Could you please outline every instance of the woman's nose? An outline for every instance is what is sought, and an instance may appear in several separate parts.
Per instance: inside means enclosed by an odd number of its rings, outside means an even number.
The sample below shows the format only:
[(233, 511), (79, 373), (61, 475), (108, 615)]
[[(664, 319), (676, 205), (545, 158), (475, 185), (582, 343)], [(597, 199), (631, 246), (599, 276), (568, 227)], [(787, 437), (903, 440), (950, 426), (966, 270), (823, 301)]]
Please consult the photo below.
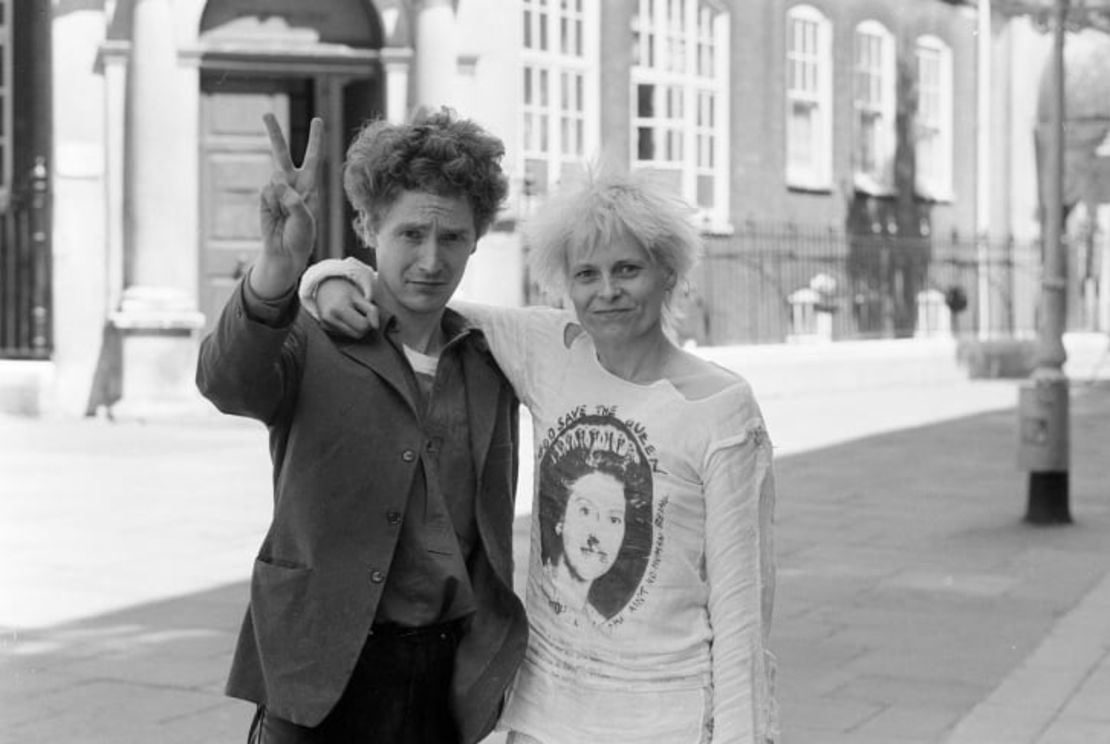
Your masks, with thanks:
[(603, 296), (610, 298), (619, 294), (620, 289), (618, 284), (611, 275), (605, 274), (602, 278), (602, 292)]

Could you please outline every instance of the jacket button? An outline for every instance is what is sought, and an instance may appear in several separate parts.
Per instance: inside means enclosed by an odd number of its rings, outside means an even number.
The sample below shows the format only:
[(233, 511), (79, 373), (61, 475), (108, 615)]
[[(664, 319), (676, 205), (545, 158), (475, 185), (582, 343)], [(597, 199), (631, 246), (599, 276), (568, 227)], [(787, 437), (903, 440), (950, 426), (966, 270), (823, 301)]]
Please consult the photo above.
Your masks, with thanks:
[(371, 571), (370, 578), (371, 582), (378, 584), (383, 583), (385, 579), (385, 575), (381, 570), (375, 569)]
[(396, 511), (389, 511), (386, 515), (387, 520), (389, 524), (395, 526), (400, 524), (402, 520), (402, 516), (400, 512)]
[(403, 450), (402, 457), (403, 461), (408, 462), (413, 462), (417, 456), (414, 451), (410, 449)]

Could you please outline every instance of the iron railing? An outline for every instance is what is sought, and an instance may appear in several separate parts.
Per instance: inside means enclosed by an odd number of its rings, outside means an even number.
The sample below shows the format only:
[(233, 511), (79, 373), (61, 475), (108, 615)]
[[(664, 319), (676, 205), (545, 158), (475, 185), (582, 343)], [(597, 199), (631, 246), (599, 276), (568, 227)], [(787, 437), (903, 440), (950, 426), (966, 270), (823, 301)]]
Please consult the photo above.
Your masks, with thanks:
[(45, 160), (39, 157), (28, 176), (11, 191), (6, 204), (0, 204), (0, 359), (48, 359), (52, 352), (50, 222), (50, 200)]
[(921, 308), (944, 304), (945, 332), (957, 335), (975, 333), (1010, 336), (1033, 333), (1041, 257), (1041, 244), (876, 235), (851, 235), (840, 229), (806, 229), (790, 225), (746, 223), (730, 235), (707, 237), (705, 254), (694, 275), (679, 335), (711, 345), (785, 342), (815, 330), (798, 324), (812, 320), (799, 306), (808, 303), (824, 317), (823, 331), (834, 340), (892, 338), (935, 334)]

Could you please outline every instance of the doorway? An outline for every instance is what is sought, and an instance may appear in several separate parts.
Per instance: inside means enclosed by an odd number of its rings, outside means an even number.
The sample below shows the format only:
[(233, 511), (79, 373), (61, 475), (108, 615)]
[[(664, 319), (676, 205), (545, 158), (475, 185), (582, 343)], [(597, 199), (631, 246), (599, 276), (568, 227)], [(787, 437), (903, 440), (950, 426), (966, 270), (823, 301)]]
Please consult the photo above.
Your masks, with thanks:
[(381, 116), (380, 86), (374, 78), (318, 73), (292, 77), (204, 70), (201, 79), (199, 157), (200, 165), (199, 308), (206, 318), (206, 332), (213, 328), (227, 299), (260, 250), (259, 192), (273, 173), (269, 142), (261, 117), (268, 112), (274, 113), (286, 134), (295, 164), (302, 161), (312, 117), (321, 116), (325, 121), (325, 137), (316, 210), (317, 238), (312, 260), (353, 254), (364, 258), (350, 228), (352, 215), (342, 192), (341, 169), (346, 144), (365, 119)]

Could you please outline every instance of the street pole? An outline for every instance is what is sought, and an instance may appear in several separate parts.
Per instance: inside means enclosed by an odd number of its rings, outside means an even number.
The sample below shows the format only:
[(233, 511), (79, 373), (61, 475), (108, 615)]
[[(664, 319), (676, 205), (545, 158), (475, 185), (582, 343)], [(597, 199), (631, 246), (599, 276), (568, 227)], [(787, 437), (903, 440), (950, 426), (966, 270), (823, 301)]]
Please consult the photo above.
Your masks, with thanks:
[(1021, 447), (1018, 460), (1029, 472), (1026, 522), (1039, 525), (1070, 523), (1069, 494), (1069, 387), (1063, 366), (1067, 356), (1062, 339), (1065, 325), (1067, 258), (1063, 241), (1064, 95), (1064, 43), (1069, 0), (1056, 0), (1052, 30), (1050, 117), (1046, 134), (1043, 240), (1043, 261), (1040, 320), (1034, 370), (1030, 379), (1022, 385), (1019, 401)]

